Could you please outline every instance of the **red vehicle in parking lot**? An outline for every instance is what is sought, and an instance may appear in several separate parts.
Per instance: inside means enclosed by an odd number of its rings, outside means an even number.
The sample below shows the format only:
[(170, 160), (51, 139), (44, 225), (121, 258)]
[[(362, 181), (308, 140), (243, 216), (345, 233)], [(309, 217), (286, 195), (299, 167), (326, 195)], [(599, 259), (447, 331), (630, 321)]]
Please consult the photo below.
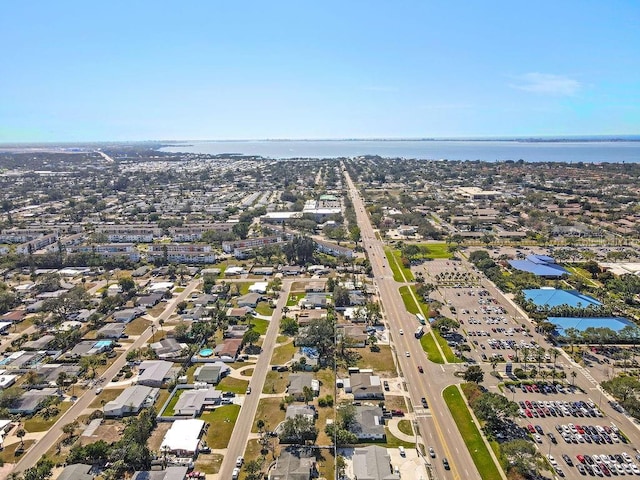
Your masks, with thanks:
[(584, 459), (583, 455), (576, 455), (576, 457), (579, 462), (584, 464), (585, 463), (585, 459)]

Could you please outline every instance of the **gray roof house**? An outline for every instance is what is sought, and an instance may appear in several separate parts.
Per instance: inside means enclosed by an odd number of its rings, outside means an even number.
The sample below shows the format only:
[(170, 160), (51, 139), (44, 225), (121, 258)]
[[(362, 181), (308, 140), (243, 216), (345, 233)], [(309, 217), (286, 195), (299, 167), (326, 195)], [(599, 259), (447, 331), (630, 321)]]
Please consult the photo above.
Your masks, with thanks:
[(196, 381), (213, 385), (218, 384), (220, 380), (230, 372), (230, 368), (222, 362), (217, 362), (213, 364), (205, 364), (196, 368), (194, 375)]
[(143, 408), (152, 406), (159, 394), (159, 388), (137, 385), (126, 388), (116, 399), (105, 404), (103, 410), (105, 417), (121, 417), (130, 414), (137, 414)]
[(153, 349), (160, 359), (168, 359), (180, 357), (184, 349), (188, 347), (186, 346), (188, 345), (179, 343), (175, 338), (171, 337), (166, 337), (157, 342), (150, 344), (151, 348)]
[(46, 350), (47, 346), (55, 339), (55, 335), (44, 335), (36, 340), (32, 340), (24, 343), (21, 348), (25, 350)]
[(113, 313), (113, 319), (117, 322), (128, 323), (140, 316), (146, 313), (144, 309), (137, 307), (136, 308), (126, 309), (117, 311)]
[(239, 307), (247, 307), (256, 308), (257, 304), (260, 302), (263, 297), (260, 293), (248, 293), (237, 298), (237, 303)]
[(163, 299), (163, 294), (159, 293), (154, 293), (139, 297), (135, 302), (138, 307), (147, 308), (151, 308), (159, 303)]
[(168, 466), (165, 470), (151, 471), (139, 471), (135, 472), (131, 480), (184, 480), (187, 478), (188, 468), (187, 466)]
[(371, 373), (352, 373), (348, 379), (345, 379), (344, 385), (346, 393), (352, 393), (355, 400), (372, 399), (377, 399), (384, 400), (384, 394), (382, 384), (380, 377)]
[(138, 366), (139, 372), (137, 383), (139, 385), (144, 385), (154, 387), (160, 387), (165, 382), (171, 379), (171, 375), (170, 372), (173, 367), (173, 363), (171, 362), (160, 360), (148, 360), (143, 362)]
[(327, 296), (323, 293), (308, 293), (303, 299), (299, 301), (299, 305), (308, 308), (325, 308), (327, 305)]
[(390, 457), (386, 448), (379, 446), (373, 445), (367, 447), (355, 449), (352, 458), (354, 476), (359, 480), (399, 480), (400, 476), (393, 473)]
[(355, 434), (359, 441), (385, 441), (386, 439), (385, 427), (382, 409), (380, 407), (360, 406), (356, 406), (356, 415), (354, 423), (350, 428), (350, 431)]
[(275, 466), (269, 473), (269, 480), (309, 480), (316, 474), (316, 460), (310, 450), (290, 448), (282, 451), (276, 462)]
[(123, 334), (125, 329), (125, 325), (121, 323), (108, 323), (103, 326), (97, 331), (97, 338), (104, 338), (119, 339)]
[(310, 388), (315, 395), (319, 395), (319, 381), (314, 379), (312, 373), (289, 374), (289, 384), (287, 390), (287, 394), (298, 400), (304, 400), (304, 387)]
[(92, 480), (96, 477), (90, 473), (93, 465), (81, 464), (73, 464), (65, 467), (58, 477), (57, 476), (58, 480)]
[(174, 414), (178, 416), (189, 416), (194, 417), (199, 416), (206, 407), (211, 406), (219, 405), (222, 398), (222, 391), (213, 389), (215, 388), (213, 387), (202, 389), (192, 389), (184, 390), (180, 396), (174, 407)]
[(311, 420), (315, 420), (316, 411), (311, 407), (307, 405), (295, 404), (290, 404), (286, 410), (285, 419), (291, 418), (295, 418), (297, 415), (301, 415), (306, 418)]
[(56, 388), (44, 388), (40, 390), (31, 390), (27, 391), (10, 406), (8, 410), (10, 414), (23, 414), (28, 415), (37, 412), (40, 408), (42, 404), (47, 398), (59, 396)]

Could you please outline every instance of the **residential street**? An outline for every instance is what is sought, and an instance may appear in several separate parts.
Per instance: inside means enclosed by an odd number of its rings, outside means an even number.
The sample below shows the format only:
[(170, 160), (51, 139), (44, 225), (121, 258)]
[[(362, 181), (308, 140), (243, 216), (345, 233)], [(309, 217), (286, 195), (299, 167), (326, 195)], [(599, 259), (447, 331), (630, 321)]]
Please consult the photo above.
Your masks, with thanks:
[[(55, 444), (63, 433), (62, 428), (67, 424), (77, 419), (95, 398), (95, 389), (92, 388), (79, 397), (72, 407), (67, 410), (39, 441), (24, 454), (16, 465), (15, 471), (19, 472), (31, 467)], [(152, 326), (149, 326), (113, 363), (96, 381), (96, 385), (107, 386), (111, 380), (125, 364), (128, 351), (143, 346), (152, 336)], [(191, 282), (179, 295), (168, 302), (166, 308), (153, 324), (153, 329), (158, 330), (160, 320), (166, 320), (174, 311), (176, 304), (187, 298), (200, 282), (199, 278)]]

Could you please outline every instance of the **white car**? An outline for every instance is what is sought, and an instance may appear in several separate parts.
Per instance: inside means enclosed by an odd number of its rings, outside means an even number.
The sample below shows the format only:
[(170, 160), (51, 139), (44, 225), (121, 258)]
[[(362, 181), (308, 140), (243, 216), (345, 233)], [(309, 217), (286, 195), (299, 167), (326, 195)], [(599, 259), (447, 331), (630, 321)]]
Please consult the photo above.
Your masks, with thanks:
[(410, 352), (408, 351), (405, 352), (406, 357), (410, 357)]
[(405, 455), (406, 457), (406, 453), (405, 450), (403, 446), (399, 446), (398, 448), (400, 456), (404, 457)]
[(241, 467), (243, 464), (244, 460), (242, 456), (238, 456), (236, 462), (236, 467)]
[(399, 329), (399, 331), (400, 335), (404, 335), (404, 333), (403, 329)]
[(557, 462), (554, 457), (550, 454), (548, 454), (547, 457), (552, 466), (557, 466)]
[(237, 480), (239, 476), (240, 472), (240, 469), (238, 468), (234, 468), (232, 474), (232, 480)]

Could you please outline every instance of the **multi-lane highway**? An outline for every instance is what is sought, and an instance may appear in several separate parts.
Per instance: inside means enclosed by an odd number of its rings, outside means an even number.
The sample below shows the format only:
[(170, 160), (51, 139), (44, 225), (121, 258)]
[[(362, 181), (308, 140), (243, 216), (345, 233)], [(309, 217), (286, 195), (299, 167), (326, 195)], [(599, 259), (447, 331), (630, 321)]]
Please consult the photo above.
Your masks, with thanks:
[[(415, 412), (420, 434), (427, 447), (433, 447), (436, 452), (436, 458), (431, 460), (439, 478), (451, 478), (462, 479), (481, 478), (450, 413), (442, 397), (442, 390), (450, 383), (453, 378), (444, 366), (429, 362), (418, 340), (414, 338), (413, 333), (418, 324), (414, 316), (407, 312), (399, 292), (399, 285), (394, 279), (385, 255), (383, 242), (377, 238), (365, 209), (362, 198), (346, 170), (345, 175), (350, 196), (361, 232), (362, 243), (369, 257), (380, 298), (395, 346), (399, 364), (402, 370), (401, 375), (405, 380)], [(447, 458), (451, 466), (451, 471), (445, 470), (442, 463), (443, 456)], [(422, 408), (421, 397), (427, 398), (429, 409)], [(418, 372), (418, 365), (423, 367), (424, 373)], [(400, 328), (404, 331), (406, 335), (400, 335)]]

